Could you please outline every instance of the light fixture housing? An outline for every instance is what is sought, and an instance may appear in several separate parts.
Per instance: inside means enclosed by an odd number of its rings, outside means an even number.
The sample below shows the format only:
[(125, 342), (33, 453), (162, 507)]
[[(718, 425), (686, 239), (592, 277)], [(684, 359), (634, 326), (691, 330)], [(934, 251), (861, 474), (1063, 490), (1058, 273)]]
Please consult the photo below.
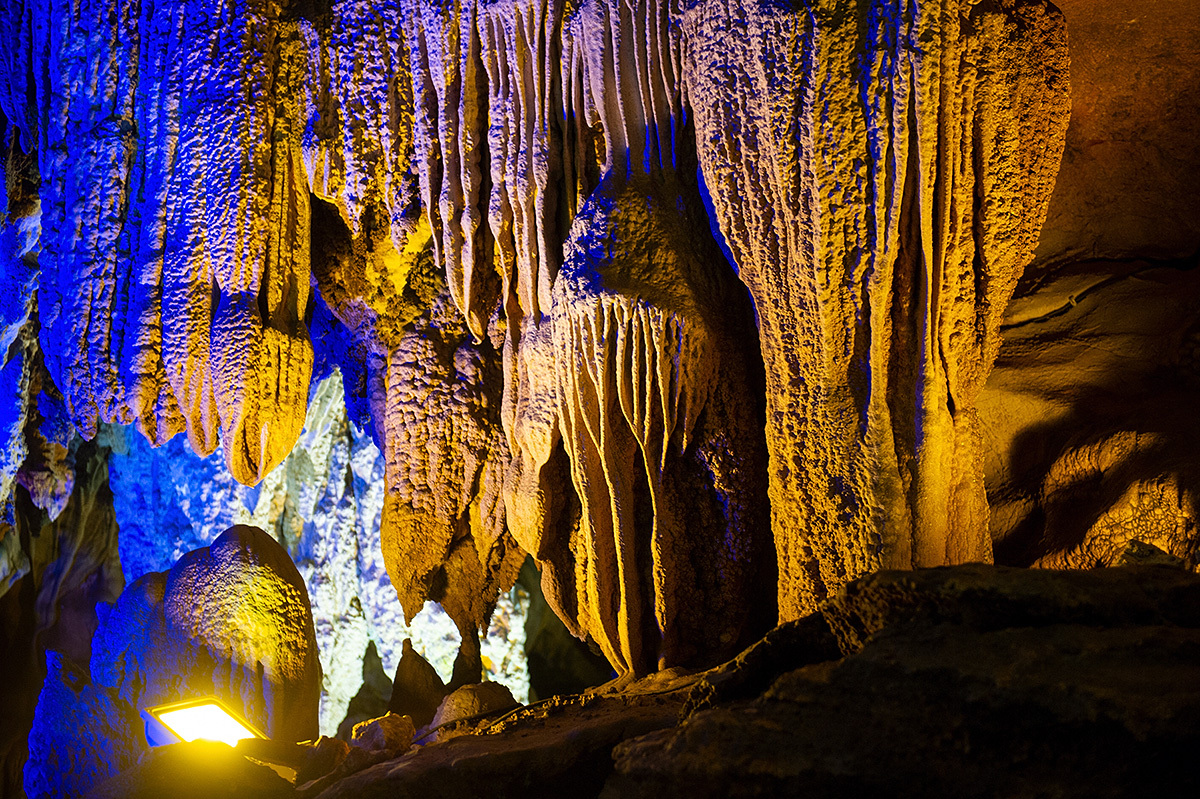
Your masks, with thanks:
[(239, 740), (250, 738), (266, 739), (266, 736), (214, 695), (142, 709), (141, 713), (146, 722), (146, 737), (151, 746), (198, 740), (210, 740), (223, 742), (234, 747)]

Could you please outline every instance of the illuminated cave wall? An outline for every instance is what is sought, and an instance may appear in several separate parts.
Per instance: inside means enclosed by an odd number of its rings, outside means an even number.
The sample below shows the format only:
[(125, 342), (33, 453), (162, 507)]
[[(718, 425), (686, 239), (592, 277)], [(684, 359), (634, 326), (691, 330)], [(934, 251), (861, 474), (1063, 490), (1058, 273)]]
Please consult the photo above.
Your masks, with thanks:
[[(1153, 503), (1190, 553), (1190, 472), (1148, 466), (1097, 491), (1118, 494), (1082, 532), (1060, 522), (1078, 486), (1134, 453), (1156, 464), (1152, 431), (1115, 417), (1092, 441), (1063, 436), (1022, 462), (1019, 440), (1055, 401), (1069, 423), (1094, 401), (1047, 342), (1089, 342), (1073, 309), (1103, 293), (1070, 273), (1102, 274), (1086, 257), (1186, 267), (1197, 243), (1188, 184), (1178, 185), (1167, 236), (1143, 218), (1104, 232), (1114, 195), (1135, 209), (1140, 179), (1178, 180), (1166, 163), (1196, 163), (1169, 141), (1141, 167), (1095, 168), (1096, 162), (1124, 164), (1121, 103), (1157, 84), (1152, 73), (1115, 74), (1095, 48), (1131, 23), (1067, 2), (1032, 0), (828, 0), (807, 4), (695, 2), (296, 3), (121, 0), (113, 3), (7, 0), (0, 10), (0, 99), (5, 141), (0, 314), (1, 494), (0, 585), (13, 585), (33, 564), (19, 544), (14, 484), (52, 516), (65, 505), (80, 439), (112, 439), (109, 467), (126, 572), (158, 568), (234, 521), (258, 520), (290, 547), (312, 594), (328, 679), (349, 686), (368, 636), (392, 667), (407, 620), (435, 599), (462, 637), (467, 677), (498, 661), (475, 641), (528, 554), (539, 565), (545, 597), (574, 634), (592, 641), (621, 675), (719, 661), (776, 619), (802, 616), (848, 580), (871, 570), (994, 559), (1061, 566), (1121, 535), (1123, 509)], [(1187, 48), (1147, 31), (1147, 51), (1188, 75)], [(1144, 340), (1192, 341), (1186, 324), (1158, 328), (1137, 314)], [(1036, 326), (1066, 299), (1068, 333)], [(329, 685), (326, 726), (353, 689)], [(1183, 374), (1193, 361), (1172, 354), (1163, 364)]]
[[(335, 372), (314, 384), (304, 428), (293, 451), (258, 485), (250, 488), (236, 481), (219, 458), (197, 456), (181, 436), (156, 449), (130, 429), (116, 441), (107, 462), (119, 537), (120, 558), (127, 584), (148, 572), (166, 571), (182, 555), (209, 543), (234, 524), (248, 524), (269, 531), (287, 547), (304, 581), (311, 602), (323, 681), (320, 714), (321, 733), (335, 734), (363, 680), (363, 658), (369, 642), (373, 642), (387, 677), (395, 674), (405, 638), (449, 683), (462, 636), (439, 605), (431, 601), (407, 624), (383, 563), (378, 527), (383, 496), (383, 458), (369, 435), (348, 421), (340, 373)], [(524, 622), (528, 599), (519, 588), (501, 595), (482, 645), (484, 677), (504, 683), (520, 701), (527, 701), (530, 688), (524, 653)]]

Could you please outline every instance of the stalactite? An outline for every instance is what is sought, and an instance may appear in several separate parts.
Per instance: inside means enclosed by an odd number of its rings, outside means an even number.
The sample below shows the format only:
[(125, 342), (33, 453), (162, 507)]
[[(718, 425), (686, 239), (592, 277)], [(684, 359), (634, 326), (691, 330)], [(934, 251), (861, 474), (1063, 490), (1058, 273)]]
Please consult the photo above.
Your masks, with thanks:
[(218, 427), (229, 466), (241, 480), (254, 484), (289, 451), (302, 425), (313, 356), (304, 321), (309, 293), (307, 179), (300, 160), (301, 130), (297, 91), (304, 67), (297, 29), (268, 4), (240, 5), (219, 14), (205, 2), (156, 4), (149, 0), (116, 6), (50, 2), (36, 8), (30, 30), (38, 62), (31, 65), (40, 117), (37, 125), (43, 235), (41, 298), (42, 343), (51, 376), (65, 394), (74, 424), (88, 438), (101, 422), (137, 423), (151, 441), (161, 443), (186, 426), (194, 448), (203, 454), (216, 448)]
[(418, 249), (422, 249), (429, 234), (420, 203), (419, 189), (413, 161), (414, 129), (413, 89), (408, 48), (403, 37), (401, 8), (395, 4), (377, 4), (351, 0), (333, 3), (328, 25), (303, 23), (300, 27), (307, 46), (310, 75), (305, 89), (308, 121), (305, 132), (305, 158), (311, 192), (335, 204), (355, 238), (364, 235), (365, 229), (383, 220), (369, 220), (373, 208), (380, 208), (395, 251), (403, 252), (415, 235)]
[(464, 649), (476, 673), (479, 667), (478, 632), (485, 629), (499, 593), (512, 587), (524, 556), (506, 530), (501, 488), (508, 455), (498, 421), (497, 379), (494, 353), (487, 340), (474, 344), (447, 291), (443, 292), (426, 315), (416, 321), (375, 374), (379, 392), (375, 414), (383, 445), (387, 491), (382, 514), (381, 535), (385, 563), (409, 621), (428, 598), (440, 602), (462, 632)]
[[(999, 317), (1034, 244), (1059, 156), (1067, 105), (1062, 18), (1043, 0), (824, 0), (801, 7), (708, 0), (515, 0), (503, 3), (339, 0), (321, 8), (256, 0), (123, 0), (114, 6), (74, 0), (7, 1), (0, 8), (0, 33), (15, 45), (0, 60), (0, 108), (39, 160), (42, 239), (39, 315), (45, 361), (79, 431), (92, 437), (102, 422), (134, 423), (155, 446), (184, 430), (199, 454), (222, 447), (232, 475), (254, 485), (289, 452), (302, 428), (314, 358), (307, 325), (311, 286), (347, 338), (358, 407), (367, 406), (387, 465), (383, 538), (390, 575), (409, 614), (430, 597), (442, 601), (471, 640), (515, 575), (522, 545), (542, 565), (546, 594), (576, 634), (593, 638), (623, 675), (711, 659), (735, 644), (750, 619), (743, 601), (772, 560), (763, 547), (767, 473), (783, 617), (799, 616), (848, 579), (883, 565), (918, 566), (990, 558), (974, 402), (997, 351)], [(764, 466), (755, 350), (745, 334), (754, 313), (765, 367), (769, 466)]]
[(486, 171), (486, 73), (481, 62), (476, 3), (471, 0), (443, 4), (422, 0), (405, 3), (405, 29), (413, 80), (417, 163), (421, 181), (422, 201), (434, 233), (434, 249), (438, 262), (444, 265), (452, 298), (477, 339), (483, 336), (497, 293), (485, 217), (480, 205)]
[[(724, 598), (748, 595), (757, 556), (755, 517), (756, 438), (736, 339), (736, 291), (725, 278), (715, 244), (680, 210), (688, 207), (677, 182), (662, 176), (603, 182), (580, 213), (554, 293), (553, 347), (560, 426), (583, 516), (566, 545), (574, 563), (559, 554), (548, 555), (553, 580), (574, 585), (577, 626), (596, 641), (620, 673), (636, 673), (712, 657), (738, 640), (746, 613), (736, 611)], [(696, 463), (698, 424), (705, 414), (720, 415), (729, 430), (741, 430), (744, 440), (725, 440), (734, 469), (723, 469), (711, 461)], [(688, 509), (704, 502), (713, 485), (695, 484), (692, 469), (704, 473), (723, 490), (722, 508), (693, 516)], [(697, 607), (704, 607), (706, 631), (691, 618)]]
[(1023, 266), (1031, 258), (1061, 152), (1067, 112), (1066, 54), (1061, 15), (1039, 2), (821, 3), (810, 9), (750, 6), (715, 0), (698, 4), (684, 14), (688, 54), (686, 85), (695, 114), (701, 160), (721, 229), (756, 300), (767, 376), (772, 521), (779, 561), (781, 616), (801, 616), (843, 582), (883, 564), (905, 567), (990, 559), (974, 400), (997, 352), (999, 318)]

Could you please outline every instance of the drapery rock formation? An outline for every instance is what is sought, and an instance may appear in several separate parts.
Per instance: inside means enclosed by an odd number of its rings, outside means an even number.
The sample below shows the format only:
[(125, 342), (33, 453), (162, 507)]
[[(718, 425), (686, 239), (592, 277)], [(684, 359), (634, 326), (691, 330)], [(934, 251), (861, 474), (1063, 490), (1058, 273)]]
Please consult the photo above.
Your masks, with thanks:
[[(1197, 402), (1200, 398), (1200, 182), (1200, 17), (1194, 0), (819, 0), (785, 3), (694, 0), (396, 1), (0, 0), (0, 624), (4, 785), (28, 784), (35, 793), (79, 794), (119, 769), (112, 795), (177, 761), (140, 755), (139, 704), (213, 683), (151, 685), (190, 666), (258, 702), (258, 678), (165, 629), (167, 583), (233, 523), (267, 529), (288, 598), (308, 590), (312, 623), (271, 628), (262, 647), (300, 646), (325, 672), (313, 726), (348, 731), (393, 707), (432, 721), (443, 695), (505, 694), (479, 678), (517, 682), (522, 616), (515, 577), (609, 664), (569, 689), (618, 677), (605, 690), (520, 709), (451, 701), (412, 757), (325, 742), (311, 749), (346, 758), (302, 794), (464, 790), (536, 778), (616, 794), (911, 789), (938, 794), (1195, 792), (1186, 757), (1195, 747), (1194, 571), (1200, 562)], [(176, 601), (176, 615), (232, 652), (238, 624), (198, 617)], [(971, 560), (1058, 570), (1143, 563), (1092, 575), (967, 566), (907, 571)], [(731, 656), (781, 618), (786, 622), (734, 661), (703, 675), (693, 671)], [(234, 574), (214, 567), (215, 582), (246, 588)]]
[(313, 356), (304, 322), (309, 294), (309, 193), (302, 163), (299, 91), (304, 64), (297, 27), (281, 23), (278, 5), (255, 2), (227, 10), (184, 2), (161, 7), (154, 3), (82, 6), (50, 3), (30, 15), (28, 39), (20, 40), (34, 83), (35, 124), (21, 132), (36, 137), (42, 206), (41, 342), (52, 377), (66, 395), (73, 423), (88, 438), (100, 422), (134, 423), (158, 444), (185, 427), (194, 448), (205, 455), (221, 442), (229, 467), (243, 482), (256, 483), (290, 450), (302, 425)]
[[(795, 7), (727, 2), (440, 3), (412, 0), (378, 8), (352, 0), (321, 6), (254, 1), (227, 7), (200, 0), (84, 5), (11, 1), (3, 8), (8, 50), (0, 108), (11, 128), (9, 166), (34, 157), (40, 205), (10, 214), (5, 257), (30, 263), (18, 219), (37, 216), (37, 307), (24, 323), (79, 435), (90, 439), (104, 423), (134, 424), (154, 446), (183, 431), (200, 455), (221, 446), (230, 474), (247, 485), (259, 484), (301, 436), (313, 370), (327, 359), (340, 365), (353, 419), (370, 427), (386, 464), (380, 539), (390, 578), (410, 619), (427, 599), (439, 600), (463, 633), (459, 682), (480, 677), (479, 634), (528, 551), (541, 566), (546, 596), (574, 632), (595, 642), (621, 676), (718, 660), (775, 617), (796, 618), (845, 581), (883, 565), (910, 567), (992, 558), (975, 402), (997, 352), (1001, 314), (1036, 243), (1062, 147), (1068, 105), (1063, 18), (1042, 0), (826, 1)], [(777, 582), (777, 599), (761, 599), (763, 580)]]

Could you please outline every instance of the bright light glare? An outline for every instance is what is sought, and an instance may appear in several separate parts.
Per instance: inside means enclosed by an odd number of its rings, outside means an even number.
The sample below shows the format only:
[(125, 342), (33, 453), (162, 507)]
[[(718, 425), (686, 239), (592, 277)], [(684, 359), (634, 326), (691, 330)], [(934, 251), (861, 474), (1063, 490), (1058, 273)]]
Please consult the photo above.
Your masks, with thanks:
[(156, 714), (158, 719), (173, 733), (184, 741), (189, 742), (200, 739), (218, 741), (234, 746), (239, 740), (259, 737), (255, 732), (214, 702), (211, 702), (178, 709), (164, 711)]

